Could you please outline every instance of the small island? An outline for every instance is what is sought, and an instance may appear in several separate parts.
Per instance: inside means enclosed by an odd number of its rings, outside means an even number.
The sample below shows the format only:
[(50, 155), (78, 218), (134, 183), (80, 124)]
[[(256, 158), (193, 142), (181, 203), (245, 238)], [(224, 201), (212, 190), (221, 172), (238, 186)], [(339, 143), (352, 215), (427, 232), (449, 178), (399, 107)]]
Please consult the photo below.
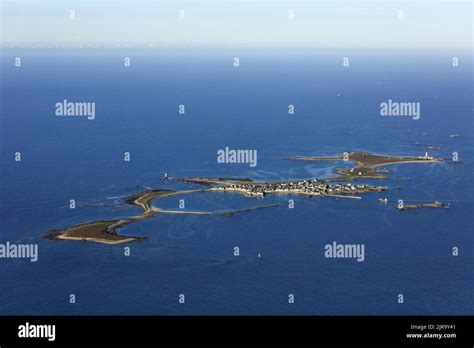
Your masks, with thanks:
[(231, 180), (223, 179), (215, 179), (195, 177), (196, 178), (171, 179), (174, 180), (181, 180), (194, 183), (207, 185), (210, 180), (219, 185), (209, 187), (210, 191), (230, 192), (229, 191), (241, 193), (248, 197), (254, 197), (261, 198), (268, 194), (297, 194), (311, 196), (323, 196), (343, 198), (349, 198), (360, 199), (360, 196), (355, 196), (355, 194), (374, 192), (380, 192), (388, 189), (382, 186), (359, 185), (347, 184), (331, 184), (324, 180), (313, 179), (307, 180), (297, 180), (273, 182), (255, 182), (247, 180), (243, 181), (236, 179)]
[(213, 212), (201, 211), (169, 210), (154, 207), (151, 203), (153, 200), (168, 196), (177, 195), (183, 195), (198, 192), (210, 191), (208, 189), (192, 190), (177, 190), (179, 191), (157, 189), (145, 191), (125, 197), (124, 202), (129, 205), (135, 205), (143, 209), (140, 215), (115, 220), (103, 221), (95, 221), (83, 223), (66, 228), (62, 230), (51, 230), (44, 238), (52, 240), (65, 240), (95, 242), (105, 244), (117, 244), (133, 242), (148, 239), (145, 237), (118, 235), (117, 230), (126, 225), (150, 218), (158, 214), (187, 214), (233, 216), (235, 213), (251, 211), (278, 206), (278, 204), (271, 204), (239, 209)]
[(116, 244), (125, 243), (147, 239), (144, 237), (126, 236), (118, 235), (116, 229), (134, 221), (131, 220), (113, 220), (111, 221), (97, 221), (85, 223), (67, 228), (63, 230), (54, 230), (49, 232), (45, 237), (47, 239), (84, 241), (88, 241), (107, 244)]
[(388, 177), (381, 173), (388, 173), (388, 171), (379, 169), (378, 167), (386, 166), (395, 164), (410, 163), (429, 163), (442, 161), (442, 159), (429, 156), (426, 152), (424, 156), (395, 156), (375, 154), (366, 152), (352, 152), (347, 154), (347, 156), (334, 156), (312, 157), (297, 156), (285, 158), (289, 160), (314, 161), (350, 161), (356, 164), (354, 168), (337, 168), (333, 171), (340, 176), (336, 178), (327, 179), (333, 181), (351, 181), (359, 179), (385, 179)]

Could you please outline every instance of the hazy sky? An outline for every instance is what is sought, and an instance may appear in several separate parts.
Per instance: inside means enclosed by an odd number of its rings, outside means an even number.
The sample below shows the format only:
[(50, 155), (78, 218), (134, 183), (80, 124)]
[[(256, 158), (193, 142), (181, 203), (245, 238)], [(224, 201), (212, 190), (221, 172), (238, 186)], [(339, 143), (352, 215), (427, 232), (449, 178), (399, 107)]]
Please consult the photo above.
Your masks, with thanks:
[[(182, 47), (197, 46), (322, 47), (472, 47), (472, 1), (455, 1), (417, 0), (413, 1), (355, 0), (272, 1), (268, 0), (161, 0), (151, 1), (117, 0), (62, 0), (50, 1), (0, 0), (1, 12), (1, 45), (22, 44), (67, 44), (71, 45), (90, 44), (103, 45), (126, 44)], [(76, 19), (70, 19), (70, 10), (75, 10)], [(184, 11), (184, 19), (179, 19), (180, 10)], [(294, 20), (289, 19), (290, 11), (294, 11)]]

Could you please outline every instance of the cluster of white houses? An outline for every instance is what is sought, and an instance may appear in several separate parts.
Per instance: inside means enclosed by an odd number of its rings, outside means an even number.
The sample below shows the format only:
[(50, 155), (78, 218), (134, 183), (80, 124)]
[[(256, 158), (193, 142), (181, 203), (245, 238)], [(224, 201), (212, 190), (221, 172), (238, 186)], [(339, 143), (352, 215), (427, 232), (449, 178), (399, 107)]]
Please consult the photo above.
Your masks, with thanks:
[(313, 195), (353, 194), (351, 193), (371, 192), (375, 191), (378, 192), (386, 190), (386, 187), (365, 185), (341, 184), (329, 184), (324, 181), (316, 179), (310, 180), (268, 183), (255, 183), (251, 182), (247, 183), (235, 183), (212, 187), (211, 190), (224, 191), (236, 191), (244, 193), (248, 196), (255, 197), (262, 197), (266, 194), (273, 193), (293, 193)]

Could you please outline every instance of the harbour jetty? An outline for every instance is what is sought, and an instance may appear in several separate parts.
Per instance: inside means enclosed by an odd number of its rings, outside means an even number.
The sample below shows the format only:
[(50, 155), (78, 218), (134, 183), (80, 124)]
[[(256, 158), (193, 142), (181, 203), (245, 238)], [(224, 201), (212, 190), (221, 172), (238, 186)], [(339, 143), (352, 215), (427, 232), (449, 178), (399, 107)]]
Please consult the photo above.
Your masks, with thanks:
[(399, 210), (410, 210), (424, 208), (433, 208), (437, 209), (444, 208), (450, 208), (450, 204), (445, 204), (439, 201), (434, 201), (436, 202), (425, 204), (405, 205), (398, 205), (395, 207)]

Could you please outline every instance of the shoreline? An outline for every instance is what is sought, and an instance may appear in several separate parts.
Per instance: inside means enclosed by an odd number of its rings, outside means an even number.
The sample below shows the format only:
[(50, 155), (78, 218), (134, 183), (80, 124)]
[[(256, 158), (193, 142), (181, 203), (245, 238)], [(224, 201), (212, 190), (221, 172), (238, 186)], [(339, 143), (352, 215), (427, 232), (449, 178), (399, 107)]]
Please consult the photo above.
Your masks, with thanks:
[(349, 153), (346, 159), (342, 156), (296, 156), (283, 158), (287, 160), (312, 161), (338, 161), (351, 162), (355, 165), (350, 168), (334, 168), (333, 173), (338, 175), (337, 177), (325, 179), (328, 181), (351, 181), (359, 179), (387, 179), (389, 177), (380, 173), (389, 173), (388, 169), (383, 171), (376, 169), (381, 167), (400, 164), (429, 163), (437, 163), (442, 161), (444, 159), (425, 156), (425, 157), (383, 155), (375, 153), (354, 151)]
[(118, 219), (116, 220), (110, 220), (106, 221), (102, 220), (82, 223), (80, 224), (68, 227), (62, 230), (55, 230), (49, 231), (47, 235), (43, 238), (53, 240), (64, 240), (85, 241), (89, 241), (106, 244), (119, 244), (142, 240), (146, 240), (146, 237), (118, 235), (116, 230), (125, 225), (135, 222), (135, 219)]
[[(144, 220), (160, 214), (178, 214), (231, 216), (236, 213), (277, 206), (280, 204), (266, 205), (223, 211), (185, 211), (159, 208), (152, 205), (152, 200), (175, 195), (184, 195), (199, 192), (233, 192), (244, 194), (248, 197), (263, 198), (266, 194), (297, 195), (323, 197), (345, 198), (359, 200), (363, 198), (356, 194), (361, 194), (386, 191), (388, 187), (378, 186), (333, 183), (331, 182), (352, 181), (358, 179), (384, 179), (389, 178), (375, 168), (391, 165), (406, 163), (428, 163), (439, 162), (443, 159), (428, 157), (390, 156), (370, 153), (356, 152), (351, 152), (345, 160), (355, 163), (354, 168), (337, 168), (333, 170), (339, 177), (320, 180), (316, 179), (258, 182), (245, 178), (213, 178), (205, 177), (163, 178), (163, 180), (175, 180), (208, 186), (208, 188), (183, 190), (156, 189), (144, 191), (124, 197), (124, 202), (128, 205), (138, 206), (141, 210), (141, 214), (114, 220), (100, 220), (78, 224), (59, 230), (51, 230), (44, 238), (55, 240), (87, 241), (113, 245), (148, 239), (146, 237), (119, 235), (116, 231), (126, 225)], [(290, 160), (317, 161), (344, 160), (343, 156), (304, 157), (299, 156), (286, 158)], [(418, 206), (406, 206), (402, 210), (421, 208), (440, 208), (436, 203)]]
[(128, 196), (124, 198), (125, 204), (139, 206), (142, 210), (141, 216), (139, 215), (113, 220), (100, 220), (82, 223), (64, 228), (60, 230), (51, 230), (42, 238), (51, 240), (72, 241), (84, 241), (112, 245), (127, 243), (149, 239), (146, 237), (121, 235), (117, 233), (117, 230), (126, 225), (147, 219), (159, 214), (179, 214), (202, 215), (213, 215), (230, 216), (236, 213), (277, 206), (279, 204), (229, 210), (221, 212), (195, 211), (167, 210), (151, 205), (152, 200), (174, 195), (188, 194), (198, 192), (206, 192), (210, 189), (184, 190), (158, 190), (149, 190)]

